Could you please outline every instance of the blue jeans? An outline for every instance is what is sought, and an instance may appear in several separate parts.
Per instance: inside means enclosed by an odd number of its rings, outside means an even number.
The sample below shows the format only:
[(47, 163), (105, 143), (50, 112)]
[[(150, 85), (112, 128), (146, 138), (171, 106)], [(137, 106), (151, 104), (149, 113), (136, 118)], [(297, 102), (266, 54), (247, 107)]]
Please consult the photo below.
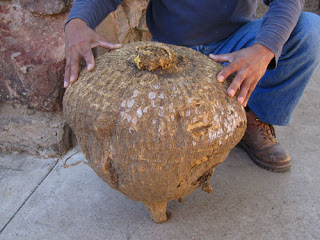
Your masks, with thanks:
[[(290, 121), (292, 113), (298, 102), (308, 82), (319, 65), (320, 61), (320, 18), (317, 14), (303, 12), (289, 39), (284, 46), (280, 57), (276, 69), (272, 70), (268, 70), (258, 83), (249, 100), (248, 105), (251, 110), (264, 122), (277, 125), (287, 125)], [(245, 25), (232, 35), (223, 41), (216, 43), (191, 47), (195, 50), (207, 55), (211, 54), (223, 54), (233, 52), (249, 46), (253, 45), (257, 33), (263, 20), (259, 19)]]

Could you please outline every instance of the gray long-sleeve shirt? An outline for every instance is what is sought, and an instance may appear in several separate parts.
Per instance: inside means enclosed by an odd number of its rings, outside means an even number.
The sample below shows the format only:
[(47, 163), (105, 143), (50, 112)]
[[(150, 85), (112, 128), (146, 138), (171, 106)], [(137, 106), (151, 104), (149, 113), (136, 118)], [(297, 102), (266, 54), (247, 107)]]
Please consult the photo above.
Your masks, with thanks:
[[(147, 21), (148, 27), (153, 37), (159, 41), (178, 45), (191, 46), (219, 42), (229, 36), (245, 24), (255, 19), (255, 15), (257, 7), (257, 0), (150, 0), (147, 11)], [(256, 36), (255, 43), (259, 43), (269, 48), (275, 55), (275, 60), (277, 61), (281, 53), (283, 45), (287, 41), (301, 14), (305, 0), (264, 0), (265, 3), (270, 6), (269, 10), (263, 19), (263, 23)], [(84, 20), (90, 28), (94, 29), (110, 12), (114, 11), (124, 0), (75, 0), (71, 11), (69, 15), (68, 21), (74, 18), (80, 18)]]

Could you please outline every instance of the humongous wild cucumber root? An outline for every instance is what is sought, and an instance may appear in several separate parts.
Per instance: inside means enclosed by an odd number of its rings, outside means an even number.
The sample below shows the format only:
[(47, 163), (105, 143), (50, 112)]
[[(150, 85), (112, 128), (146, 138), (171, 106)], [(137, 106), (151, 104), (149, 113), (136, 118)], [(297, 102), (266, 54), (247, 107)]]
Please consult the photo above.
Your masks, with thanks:
[(153, 220), (158, 223), (168, 220), (166, 210), (168, 201), (182, 198), (199, 187), (208, 192), (212, 191), (209, 180), (214, 170), (226, 157), (232, 148), (241, 140), (246, 128), (246, 115), (243, 107), (237, 101), (235, 97), (231, 98), (226, 94), (230, 80), (220, 84), (215, 77), (223, 67), (207, 57), (189, 48), (153, 42), (138, 42), (125, 45), (119, 49), (106, 53), (96, 59), (96, 67), (92, 72), (82, 71), (78, 80), (66, 90), (64, 98), (64, 113), (67, 121), (75, 133), (79, 144), (92, 169), (110, 186), (124, 194), (134, 201), (142, 201), (150, 213)]

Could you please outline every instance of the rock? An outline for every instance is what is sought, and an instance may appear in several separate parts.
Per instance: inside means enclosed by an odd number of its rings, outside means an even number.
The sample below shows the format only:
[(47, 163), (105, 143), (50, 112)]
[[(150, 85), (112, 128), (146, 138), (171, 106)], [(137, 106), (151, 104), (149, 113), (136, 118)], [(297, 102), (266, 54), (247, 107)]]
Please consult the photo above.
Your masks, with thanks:
[(20, 0), (20, 3), (23, 8), (26, 9), (32, 13), (34, 13), (44, 15), (53, 15), (61, 13), (66, 12), (68, 11), (71, 4), (71, 0)]
[(63, 155), (72, 145), (72, 135), (71, 130), (66, 124), (61, 112), (56, 113), (40, 112), (26, 106), (19, 104), (6, 104), (2, 103), (0, 106), (0, 152), (10, 152), (14, 151), (25, 152), (46, 157), (54, 157)]
[(0, 5), (0, 108), (1, 113), (0, 124), (0, 151), (21, 151), (48, 157), (58, 156), (64, 153), (70, 146), (71, 142), (69, 136), (71, 134), (70, 129), (65, 123), (61, 112), (62, 104), (62, 98), (64, 91), (63, 87), (64, 59), (64, 47), (63, 26), (68, 14), (62, 14), (55, 16), (42, 16), (33, 14), (16, 3), (16, 1), (12, 1)]
[(152, 219), (156, 222), (167, 221), (166, 209), (167, 201), (180, 199), (202, 185), (204, 191), (211, 192), (209, 180), (214, 170), (226, 157), (231, 149), (242, 139), (246, 126), (246, 115), (244, 109), (236, 99), (228, 97), (227, 90), (230, 79), (220, 84), (216, 79), (216, 75), (223, 67), (204, 55), (188, 48), (152, 42), (140, 42), (126, 45), (122, 48), (110, 52), (98, 58), (94, 72), (82, 71), (79, 80), (68, 88), (64, 97), (64, 112), (66, 120), (75, 132), (79, 144), (90, 165), (98, 175), (112, 187), (135, 201), (142, 201), (150, 212)]
[(315, 14), (320, 7), (320, 2), (317, 0), (306, 0), (305, 2), (304, 11), (315, 12)]
[(0, 5), (0, 11), (1, 15), (0, 20), (0, 83), (0, 102), (19, 102), (26, 103), (37, 110), (44, 111), (57, 111), (61, 110), (61, 102), (63, 93), (64, 56), (64, 41), (63, 28), (67, 15), (62, 14), (52, 17), (43, 17), (32, 14), (18, 5), (12, 4)]
[[(117, 9), (116, 11), (112, 13), (97, 27), (96, 31), (102, 36), (106, 39), (111, 42), (115, 42), (123, 44), (139, 41), (146, 41), (151, 39), (151, 35), (148, 31), (146, 27), (146, 23), (145, 14), (148, 1), (142, 0), (125, 0)], [(102, 48), (98, 48), (98, 56), (103, 54), (107, 51)]]

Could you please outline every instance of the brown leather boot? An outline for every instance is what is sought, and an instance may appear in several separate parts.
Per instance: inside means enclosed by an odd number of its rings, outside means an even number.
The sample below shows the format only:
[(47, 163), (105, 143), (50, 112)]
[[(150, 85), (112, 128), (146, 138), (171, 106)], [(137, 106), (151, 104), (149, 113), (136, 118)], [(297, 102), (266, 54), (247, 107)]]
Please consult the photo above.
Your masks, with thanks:
[(259, 166), (268, 170), (275, 171), (285, 171), (289, 169), (291, 165), (289, 153), (282, 147), (280, 143), (276, 140), (275, 131), (271, 124), (267, 124), (263, 122), (250, 110), (247, 113), (247, 128), (244, 136), (240, 142), (239, 147), (243, 148), (248, 154), (253, 161), (255, 163)]

